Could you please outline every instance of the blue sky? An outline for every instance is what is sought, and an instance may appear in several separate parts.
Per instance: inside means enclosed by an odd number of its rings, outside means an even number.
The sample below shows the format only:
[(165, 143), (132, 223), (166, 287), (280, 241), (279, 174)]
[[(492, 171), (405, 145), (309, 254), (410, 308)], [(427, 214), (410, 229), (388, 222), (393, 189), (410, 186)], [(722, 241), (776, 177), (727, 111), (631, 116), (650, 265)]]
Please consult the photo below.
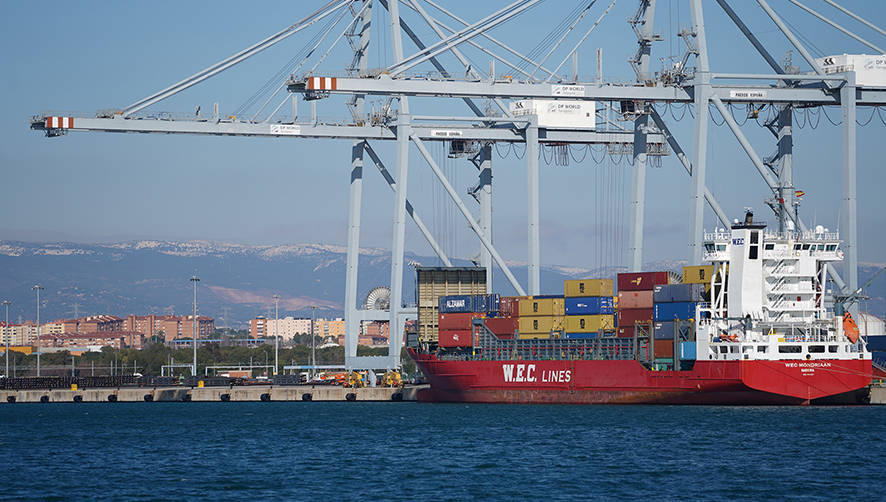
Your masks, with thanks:
[[(91, 115), (98, 110), (122, 107), (224, 58), (307, 15), (323, 2), (268, 1), (257, 3), (197, 0), (186, 2), (4, 2), (0, 7), (3, 72), (0, 81), (5, 106), (0, 122), (0, 163), (3, 167), (0, 202), (0, 240), (99, 242), (140, 239), (204, 239), (256, 244), (345, 243), (350, 146), (347, 141), (75, 133), (52, 140), (28, 129), (28, 117), (46, 110)], [(565, 167), (542, 165), (542, 263), (581, 266), (626, 263), (626, 210), (630, 189), (630, 167), (605, 161), (601, 167), (588, 160)], [(801, 211), (805, 218), (833, 229), (839, 225), (841, 130), (820, 118), (816, 130), (797, 117), (794, 163), (796, 186), (806, 192)], [(315, 29), (296, 36), (238, 66), (148, 110), (192, 113), (197, 104), (206, 113), (218, 101), (224, 114), (231, 114), (317, 34)], [(645, 261), (686, 258), (689, 177), (673, 155), (648, 172)], [(858, 131), (858, 197), (861, 261), (886, 262), (886, 215), (882, 194), (886, 178), (881, 147), (886, 109)], [(729, 215), (737, 218), (748, 205), (772, 224), (775, 220), (762, 203), (769, 191), (727, 128), (711, 125), (708, 182)], [(494, 239), (506, 260), (526, 261), (525, 165), (512, 154), (504, 159), (494, 156)], [(465, 223), (446, 200), (423, 161), (413, 152), (409, 184), (410, 197), (453, 256), (473, 256), (478, 246)], [(625, 20), (635, 12), (636, 1), (620, 0), (580, 50), (581, 76), (594, 79), (594, 49), (604, 48), (604, 77), (610, 81), (629, 82), (634, 76), (626, 60), (635, 51), (635, 37)], [(712, 71), (769, 73), (769, 69), (713, 1), (704, 1)], [(572, 0), (548, 0), (541, 6), (495, 29), (494, 36), (527, 53), (578, 3)], [(784, 0), (769, 3), (805, 38), (815, 56), (873, 51), (829, 28)], [(362, 246), (390, 247), (392, 194), (374, 170), (366, 169)], [(681, 44), (673, 34), (690, 23), (688, 1), (659, 0), (654, 30), (665, 38), (653, 47), (653, 68), (659, 70), (668, 56), (681, 56)], [(791, 47), (753, 1), (731, 2), (779, 61)], [(382, 67), (392, 63), (388, 30), (379, 7), (375, 12), (378, 46), (370, 50), (370, 67)], [(464, 160), (445, 160), (438, 145), (434, 149), (461, 194), (474, 182), (474, 168)], [(806, 3), (882, 47), (886, 38), (842, 15), (819, 0)], [(461, 17), (477, 20), (508, 2), (442, 1)], [(461, 101), (413, 100), (412, 113), (469, 114)], [(886, 3), (844, 0), (845, 6), (877, 23), (885, 25)], [(749, 121), (743, 128), (762, 157), (775, 149), (771, 135)], [(343, 42), (319, 68), (340, 75), (351, 58)], [(340, 98), (318, 103), (321, 120), (344, 120), (349, 116)], [(686, 150), (691, 151), (692, 122), (688, 116), (681, 121), (667, 119)], [(432, 254), (416, 229), (408, 226), (407, 246), (418, 254)], [(576, 32), (583, 32), (610, 2), (600, 0)], [(410, 13), (409, 21), (424, 40), (434, 40), (433, 33)], [(392, 144), (375, 145), (393, 170)], [(488, 57), (467, 50), (481, 71), (488, 69)], [(621, 224), (616, 230), (600, 231), (600, 225), (611, 220)], [(868, 121), (872, 109), (859, 109), (859, 121)], [(706, 228), (717, 224), (706, 208)], [(808, 68), (795, 51), (792, 63)], [(339, 24), (321, 52), (345, 25)], [(839, 119), (839, 109), (830, 109), (830, 118)], [(453, 59), (443, 60), (458, 75)], [(415, 50), (406, 40), (405, 53)]]

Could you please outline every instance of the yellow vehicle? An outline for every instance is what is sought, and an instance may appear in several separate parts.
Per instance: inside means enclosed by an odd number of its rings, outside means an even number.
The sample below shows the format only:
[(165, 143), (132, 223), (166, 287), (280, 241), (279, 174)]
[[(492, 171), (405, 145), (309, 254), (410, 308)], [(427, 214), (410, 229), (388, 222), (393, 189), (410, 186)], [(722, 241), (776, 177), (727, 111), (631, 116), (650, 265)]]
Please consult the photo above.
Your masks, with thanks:
[(365, 386), (364, 377), (362, 373), (352, 371), (348, 373), (346, 386), (353, 388), (361, 388)]
[(381, 386), (386, 387), (396, 387), (400, 386), (402, 382), (400, 373), (396, 371), (390, 370), (383, 375)]

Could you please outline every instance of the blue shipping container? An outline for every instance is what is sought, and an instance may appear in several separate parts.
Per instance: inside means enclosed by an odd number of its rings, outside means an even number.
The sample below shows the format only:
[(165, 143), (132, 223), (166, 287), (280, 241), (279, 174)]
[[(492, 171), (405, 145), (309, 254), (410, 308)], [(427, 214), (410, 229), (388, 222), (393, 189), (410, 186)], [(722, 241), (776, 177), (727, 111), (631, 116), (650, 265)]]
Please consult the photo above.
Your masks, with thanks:
[[(674, 333), (676, 321), (662, 321), (653, 323), (654, 339), (665, 339), (672, 340), (674, 337), (675, 333)], [(687, 322), (682, 322), (679, 326), (680, 331), (679, 334), (680, 339), (684, 340), (688, 340), (690, 336), (691, 330)]]
[(534, 299), (547, 299), (560, 298), (564, 298), (564, 295), (535, 295), (531, 297)]
[(654, 303), (681, 302), (697, 302), (706, 301), (705, 288), (705, 284), (671, 284), (667, 285), (659, 285), (654, 288), (653, 299)]
[(614, 314), (614, 303), (612, 297), (571, 297), (565, 299), (565, 311), (566, 315), (599, 315)]
[(566, 333), (564, 338), (571, 339), (592, 339), (597, 337), (599, 333), (593, 332), (591, 333)]
[(681, 359), (686, 360), (695, 360), (697, 356), (696, 355), (696, 342), (681, 342), (680, 347)]
[(660, 303), (654, 304), (654, 321), (658, 322), (660, 321), (685, 320), (694, 319), (696, 311), (697, 302), (674, 302), (670, 303)]
[(439, 297), (438, 302), (438, 307), (439, 313), (458, 313), (481, 312), (496, 312), (500, 311), (500, 295), (496, 294), (488, 295), (452, 295)]

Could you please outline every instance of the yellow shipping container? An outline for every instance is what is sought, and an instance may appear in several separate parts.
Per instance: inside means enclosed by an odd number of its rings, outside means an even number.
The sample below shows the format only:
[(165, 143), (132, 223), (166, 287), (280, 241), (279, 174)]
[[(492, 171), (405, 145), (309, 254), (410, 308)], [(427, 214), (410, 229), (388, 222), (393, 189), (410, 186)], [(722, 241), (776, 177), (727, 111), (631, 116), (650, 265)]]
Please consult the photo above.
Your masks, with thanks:
[(701, 284), (710, 283), (714, 268), (713, 265), (708, 265), (704, 266), (683, 266), (683, 284)]
[(519, 333), (522, 339), (524, 334), (548, 334), (553, 331), (562, 331), (564, 328), (564, 316), (530, 316), (526, 317), (520, 316), (518, 323)]
[(585, 333), (598, 332), (601, 330), (613, 330), (615, 326), (615, 315), (585, 315), (583, 316), (566, 316), (566, 332), (571, 333)]
[(519, 302), (519, 316), (561, 316), (565, 315), (565, 304), (563, 298), (552, 298), (536, 299), (521, 299)]
[(577, 280), (565, 280), (564, 285), (565, 297), (586, 297), (609, 296), (613, 295), (613, 279), (579, 279)]
[(550, 339), (551, 337), (550, 333), (533, 333), (525, 334), (521, 333), (518, 335), (518, 339)]

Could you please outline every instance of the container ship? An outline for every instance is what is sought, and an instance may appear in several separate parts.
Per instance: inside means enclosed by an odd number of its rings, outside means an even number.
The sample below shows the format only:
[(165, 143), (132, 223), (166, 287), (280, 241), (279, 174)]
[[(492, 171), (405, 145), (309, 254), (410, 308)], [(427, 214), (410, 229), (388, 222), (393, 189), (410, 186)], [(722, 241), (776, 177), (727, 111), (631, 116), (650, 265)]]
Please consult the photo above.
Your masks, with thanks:
[(616, 279), (566, 280), (563, 295), (508, 297), (486, 294), (483, 269), (417, 269), (418, 331), (408, 342), (408, 351), (430, 384), (419, 400), (442, 402), (523, 403), (639, 403), (672, 404), (801, 405), (851, 394), (871, 384), (872, 357), (851, 315), (838, 316), (826, 306), (827, 264), (843, 260), (838, 235), (820, 227), (808, 232), (769, 232), (748, 213), (743, 222), (737, 221), (730, 229), (705, 234), (704, 260), (710, 265), (684, 267), (682, 277), (673, 272), (643, 272), (619, 274)]

